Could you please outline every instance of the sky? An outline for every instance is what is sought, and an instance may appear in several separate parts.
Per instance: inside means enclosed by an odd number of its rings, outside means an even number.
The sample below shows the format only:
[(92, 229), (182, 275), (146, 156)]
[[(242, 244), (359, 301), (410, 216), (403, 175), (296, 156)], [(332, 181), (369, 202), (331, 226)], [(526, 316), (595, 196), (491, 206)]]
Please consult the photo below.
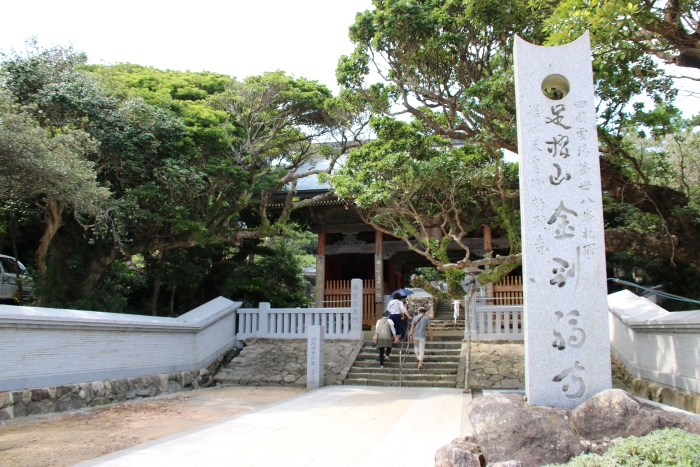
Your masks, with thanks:
[[(7, 52), (13, 47), (21, 51), (27, 39), (36, 35), (40, 46), (70, 45), (87, 53), (89, 62), (110, 64), (128, 62), (164, 69), (217, 72), (241, 78), (279, 69), (296, 76), (316, 80), (337, 92), (334, 72), (339, 56), (352, 52), (353, 47), (348, 38), (348, 28), (354, 21), (356, 13), (371, 8), (371, 0), (261, 0), (253, 1), (231, 0), (203, 0), (188, 3), (158, 0), (87, 1), (83, 0), (36, 0), (32, 2), (8, 1), (3, 6), (3, 23), (0, 29), (0, 50)], [(687, 118), (700, 112), (700, 98), (681, 93), (677, 103)], [(690, 74), (700, 79), (700, 70), (668, 68), (671, 74)], [(700, 94), (700, 82), (681, 79), (679, 83)]]
[(348, 38), (348, 28), (354, 21), (356, 13), (371, 8), (371, 0), (272, 0), (240, 1), (200, 0), (196, 2), (149, 0), (92, 1), (72, 0), (37, 0), (32, 2), (8, 1), (3, 6), (3, 23), (0, 29), (0, 50), (7, 52), (12, 48), (23, 50), (26, 39), (36, 35), (40, 46), (69, 45), (87, 53), (89, 62), (109, 64), (127, 62), (164, 69), (199, 71), (206, 70), (242, 78), (280, 69), (296, 76), (316, 80), (336, 91), (335, 69), (339, 56), (353, 52), (353, 47)]

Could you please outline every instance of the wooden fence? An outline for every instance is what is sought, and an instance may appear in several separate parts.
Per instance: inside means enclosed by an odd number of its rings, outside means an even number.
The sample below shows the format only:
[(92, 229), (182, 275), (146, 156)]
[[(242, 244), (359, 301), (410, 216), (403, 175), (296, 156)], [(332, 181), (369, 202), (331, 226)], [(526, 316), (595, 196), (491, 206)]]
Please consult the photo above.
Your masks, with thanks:
[[(350, 280), (335, 280), (331, 281), (326, 281), (324, 292), (324, 301), (323, 306), (329, 308), (350, 307)], [(362, 281), (362, 324), (371, 326), (375, 324), (378, 318), (375, 313), (375, 283), (373, 279), (366, 279)]]
[(494, 291), (495, 305), (523, 305), (523, 291), (522, 276), (506, 276), (499, 282), (494, 285), (493, 289)]

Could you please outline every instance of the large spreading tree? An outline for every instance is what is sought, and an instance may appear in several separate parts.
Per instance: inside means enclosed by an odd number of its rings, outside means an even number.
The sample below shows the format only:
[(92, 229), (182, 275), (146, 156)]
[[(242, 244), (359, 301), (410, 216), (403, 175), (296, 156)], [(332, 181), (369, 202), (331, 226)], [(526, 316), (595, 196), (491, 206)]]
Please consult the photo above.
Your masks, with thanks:
[[(356, 47), (354, 53), (340, 58), (336, 74), (346, 93), (357, 95), (381, 109), (386, 118), (408, 115), (412, 120), (413, 136), (400, 135), (404, 145), (397, 143), (395, 134), (386, 139), (387, 120), (375, 120), (378, 141), (351, 154), (349, 160), (358, 162), (341, 172), (337, 183), (338, 191), (354, 201), (373, 225), (396, 236), (432, 249), (431, 262), (440, 269), (478, 265), (467, 249), (463, 262), (446, 261), (419, 230), (428, 216), (434, 226), (460, 225), (458, 229), (443, 229), (441, 238), (459, 243), (463, 230), (474, 232), (474, 225), (489, 223), (511, 237), (511, 244), (517, 248), (517, 217), (513, 220), (512, 200), (519, 195), (512, 170), (504, 160), (502, 150), (517, 151), (513, 73), (513, 41), (515, 34), (539, 46), (557, 41), (556, 31), (566, 31), (566, 26), (557, 29), (562, 2), (542, 4), (520, 1), (376, 0), (373, 9), (358, 14), (349, 34)], [(609, 252), (628, 251), (641, 255), (657, 255), (690, 265), (699, 271), (697, 212), (686, 193), (644, 171), (654, 164), (640, 165), (635, 149), (633, 136), (661, 136), (671, 134), (681, 125), (678, 111), (670, 104), (676, 94), (672, 80), (660, 69), (647, 48), (633, 44), (623, 53), (611, 54), (609, 49), (594, 47), (594, 65), (603, 187), (606, 195), (607, 247)], [(432, 203), (406, 183), (408, 174), (417, 173), (418, 180), (430, 183), (435, 172), (415, 172), (413, 167), (424, 163), (425, 152), (411, 150), (417, 137), (429, 141), (430, 159), (454, 164), (470, 176), (474, 169), (463, 157), (465, 150), (449, 143), (460, 140), (489, 167), (478, 181), (479, 189), (470, 188), (465, 195), (471, 203), (489, 199), (478, 213), (463, 209), (459, 222), (452, 209), (435, 210), (450, 202), (450, 190), (439, 189), (440, 200)], [(363, 173), (363, 160), (374, 165), (389, 153), (398, 161), (396, 171), (381, 171), (352, 182), (351, 178)], [(387, 210), (386, 205), (416, 206), (415, 199), (426, 207), (410, 219), (402, 209)], [(643, 217), (655, 227), (643, 229), (629, 219)], [(516, 257), (489, 258), (489, 262), (511, 263)], [(445, 184), (460, 177), (446, 175)], [(411, 198), (410, 204), (398, 201), (403, 197)], [(620, 216), (619, 206), (624, 206), (625, 217)], [(381, 77), (380, 83), (371, 82), (376, 75)]]
[[(212, 73), (162, 71), (135, 65), (87, 66), (85, 55), (63, 47), (42, 49), (33, 45), (25, 53), (13, 52), (4, 56), (0, 68), (9, 104), (54, 146), (54, 157), (80, 156), (84, 169), (70, 171), (79, 179), (84, 171), (92, 184), (80, 190), (84, 199), (90, 196), (100, 203), (90, 205), (82, 198), (73, 202), (51, 197), (46, 192), (31, 194), (9, 187), (2, 200), (33, 196), (47, 213), (43, 223), (44, 236), (36, 258), (41, 276), (49, 269), (73, 299), (85, 299), (95, 290), (115, 261), (155, 253), (162, 261), (168, 251), (211, 245), (223, 250), (239, 246), (241, 242), (285, 234), (291, 211), (326, 196), (305, 200), (295, 198), (298, 180), (332, 170), (347, 138), (337, 147), (324, 143), (346, 135), (342, 128), (349, 120), (345, 111), (340, 111), (328, 88), (316, 82), (275, 72), (239, 80)], [(282, 191), (281, 210), (267, 210), (269, 197)], [(155, 278), (155, 301), (161, 274)], [(155, 270), (163, 271), (156, 261)]]

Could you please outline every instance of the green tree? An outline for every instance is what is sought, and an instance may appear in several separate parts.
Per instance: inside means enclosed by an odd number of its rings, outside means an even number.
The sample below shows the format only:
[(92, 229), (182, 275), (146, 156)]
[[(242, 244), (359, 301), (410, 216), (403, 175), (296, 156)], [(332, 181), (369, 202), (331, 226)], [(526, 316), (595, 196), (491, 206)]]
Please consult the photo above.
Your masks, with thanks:
[(101, 210), (102, 204), (109, 196), (108, 190), (97, 184), (93, 164), (86, 159), (87, 154), (93, 152), (95, 145), (87, 133), (78, 129), (55, 129), (48, 133), (38, 125), (32, 116), (15, 103), (9, 93), (0, 88), (0, 199), (4, 202), (23, 200), (32, 202), (42, 210), (44, 229), (37, 250), (37, 267), (40, 272), (46, 272), (46, 257), (50, 243), (63, 223), (63, 213), (67, 209), (77, 212), (95, 215)]
[[(333, 176), (332, 181), (338, 196), (353, 202), (363, 220), (386, 234), (402, 239), (410, 249), (421, 255), (440, 270), (448, 271), (488, 265), (503, 265), (499, 270), (505, 273), (520, 262), (518, 220), (492, 184), (497, 166), (489, 152), (469, 144), (456, 147), (445, 138), (426, 131), (420, 123), (409, 124), (387, 117), (372, 120), (372, 126), (377, 135), (376, 139), (350, 152), (342, 168)], [(484, 223), (505, 227), (511, 243), (510, 255), (501, 257), (473, 259), (468, 237)], [(500, 166), (505, 172), (503, 177), (510, 186), (516, 181), (517, 169), (514, 164), (505, 163)], [(453, 293), (464, 294), (458, 284), (465, 275), (448, 273), (448, 282)], [(450, 249), (450, 244), (457, 244), (459, 250)]]
[[(414, 119), (410, 126), (382, 118), (373, 121), (378, 140), (350, 154), (350, 168), (336, 182), (339, 193), (350, 198), (376, 228), (403, 239), (439, 269), (464, 269), (470, 266), (504, 264), (498, 271), (504, 275), (520, 262), (518, 218), (511, 206), (517, 197), (515, 166), (504, 161), (502, 149), (517, 150), (512, 70), (512, 45), (514, 32), (537, 44), (545, 38), (540, 28), (541, 18), (523, 2), (470, 2), (389, 0), (374, 2), (375, 9), (358, 14), (350, 30), (350, 38), (357, 46), (352, 55), (340, 57), (336, 74), (345, 94), (370, 103), (373, 109), (389, 116), (408, 114)], [(481, 259), (475, 264), (470, 249), (462, 242), (484, 223), (488, 223), (510, 237), (512, 255)], [(463, 256), (455, 261), (446, 256), (450, 241), (462, 246)], [(367, 78), (372, 70), (385, 80), (379, 84), (367, 84)], [(461, 272), (450, 281), (455, 286)], [(498, 279), (497, 274), (483, 280)]]
[[(490, 155), (491, 177), (482, 179), (482, 185), (504, 210), (519, 193), (511, 182), (501, 153), (502, 149), (517, 151), (512, 62), (513, 39), (515, 34), (537, 45), (555, 40), (549, 18), (560, 3), (545, 5), (519, 1), (452, 1), (376, 0), (374, 9), (359, 14), (350, 29), (350, 38), (356, 45), (355, 52), (338, 60), (337, 77), (346, 92), (359, 96), (387, 115), (410, 114), (423, 133), (464, 141), (479, 152)], [(617, 229), (606, 232), (607, 251), (646, 251), (661, 255), (671, 250), (678, 261), (698, 266), (700, 257), (694, 246), (699, 243), (696, 216), (683, 192), (668, 186), (656, 184), (640, 167), (625, 138), (634, 133), (662, 135), (673, 131), (679, 113), (670, 103), (676, 94), (672, 81), (655, 63), (650, 54), (640, 46), (627, 50), (626, 54), (608, 55), (596, 45), (593, 65), (598, 107), (602, 184), (610, 202), (621, 203), (630, 209), (658, 217), (664, 235), (637, 234), (630, 229)], [(517, 219), (509, 220), (502, 216), (498, 227), (511, 236), (511, 228), (517, 231)], [(378, 84), (367, 84), (370, 71), (378, 73), (385, 80)], [(412, 194), (405, 187), (397, 186), (398, 194)], [(364, 180), (368, 188), (380, 180)], [(651, 109), (643, 103), (644, 99), (654, 103)], [(605, 41), (593, 37), (594, 45)], [(508, 209), (509, 219), (516, 209)], [(422, 177), (430, 178), (430, 174), (423, 172)], [(490, 276), (497, 281), (498, 273)]]
[[(611, 55), (616, 55), (623, 59), (627, 56), (641, 53), (652, 54), (668, 63), (683, 67), (700, 68), (700, 35), (698, 35), (698, 21), (700, 17), (700, 4), (696, 1), (683, 1), (675, 0), (664, 2), (645, 0), (596, 0), (592, 1), (576, 0), (565, 0), (555, 4), (551, 16), (547, 19), (548, 43), (557, 44), (569, 42), (579, 36), (586, 30), (591, 30), (597, 45)], [(533, 2), (540, 7), (552, 8), (551, 4), (540, 2)]]
[[(152, 253), (191, 248), (200, 245), (236, 245), (245, 240), (284, 234), (292, 210), (331, 195), (303, 201), (296, 199), (296, 185), (301, 178), (330, 172), (343, 149), (323, 142), (345, 134), (337, 123), (353, 120), (338, 108), (328, 89), (318, 83), (276, 72), (240, 81), (212, 73), (164, 71), (127, 64), (110, 67), (85, 65), (85, 56), (69, 48), (40, 49), (34, 45), (25, 53), (14, 52), (2, 58), (3, 86), (32, 118), (54, 138), (67, 138), (67, 134), (82, 135), (93, 143), (87, 155), (94, 166), (98, 182), (112, 192), (112, 198), (97, 218), (89, 212), (73, 216), (56, 214), (66, 234), (53, 237), (52, 250), (57, 255), (53, 273), (73, 300), (88, 297), (115, 261)], [(274, 209), (268, 209), (268, 201), (280, 192), (284, 195)], [(157, 304), (157, 280), (151, 296)]]
[(302, 275), (299, 263), (288, 243), (283, 241), (276, 244), (274, 248), (266, 247), (250, 242), (247, 247), (241, 248), (235, 256), (247, 258), (245, 262), (239, 262), (229, 261), (227, 267), (227, 279), (223, 289), (224, 293), (233, 300), (241, 300), (248, 306), (254, 306), (264, 301), (278, 308), (307, 306), (311, 303), (311, 298), (304, 296), (305, 281)]

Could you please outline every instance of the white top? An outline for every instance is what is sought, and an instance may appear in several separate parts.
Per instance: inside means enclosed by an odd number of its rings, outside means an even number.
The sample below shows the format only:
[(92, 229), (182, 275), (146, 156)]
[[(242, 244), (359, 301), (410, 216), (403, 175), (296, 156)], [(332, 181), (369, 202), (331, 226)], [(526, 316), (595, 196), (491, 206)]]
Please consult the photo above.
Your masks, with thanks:
[[(390, 328), (393, 336), (396, 336), (396, 333), (394, 324), (392, 320), (388, 318), (386, 322), (390, 325)], [(379, 331), (380, 321), (384, 318), (380, 318), (377, 322), (375, 326), (375, 333), (376, 335)]]
[(393, 315), (399, 315), (408, 313), (402, 301), (397, 299), (392, 299), (387, 305), (387, 310)]

